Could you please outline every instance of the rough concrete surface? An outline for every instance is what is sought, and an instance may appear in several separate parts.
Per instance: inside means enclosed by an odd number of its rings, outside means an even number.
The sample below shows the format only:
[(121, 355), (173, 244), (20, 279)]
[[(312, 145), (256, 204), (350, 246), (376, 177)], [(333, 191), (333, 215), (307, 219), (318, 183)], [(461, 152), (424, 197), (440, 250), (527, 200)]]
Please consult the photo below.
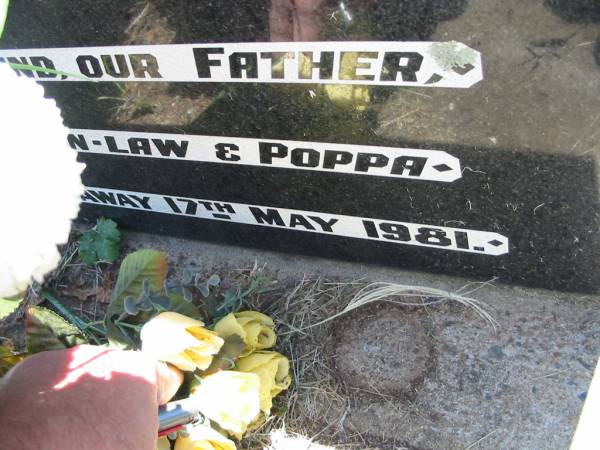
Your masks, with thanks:
[[(424, 308), (404, 307), (386, 304), (365, 307), (335, 321), (328, 343), (338, 376), (346, 387), (349, 406), (344, 421), (345, 429), (360, 433), (368, 446), (382, 448), (443, 449), (471, 448), (490, 449), (566, 449), (574, 431), (600, 350), (600, 298), (499, 285), (490, 285), (480, 289), (472, 296), (486, 303), (486, 309), (498, 322), (497, 330), (471, 310), (449, 304)], [(467, 284), (468, 280), (314, 258), (294, 256), (128, 232), (125, 240), (129, 248), (150, 247), (166, 251), (173, 260), (198, 261), (207, 271), (251, 267), (255, 262), (266, 265), (270, 276), (290, 285), (305, 276), (394, 282), (432, 287), (453, 291)]]

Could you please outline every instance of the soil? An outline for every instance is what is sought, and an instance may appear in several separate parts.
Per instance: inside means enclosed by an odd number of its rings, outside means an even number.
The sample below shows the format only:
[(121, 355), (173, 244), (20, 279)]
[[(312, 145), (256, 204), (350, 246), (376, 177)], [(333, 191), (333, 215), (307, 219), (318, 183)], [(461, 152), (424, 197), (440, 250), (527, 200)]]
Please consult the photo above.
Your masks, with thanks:
[(428, 331), (430, 324), (424, 309), (409, 311), (404, 308), (390, 304), (381, 303), (366, 306), (349, 314), (335, 323), (333, 338), (336, 343), (333, 359), (336, 375), (349, 390), (356, 389), (412, 399), (435, 361), (432, 341)]

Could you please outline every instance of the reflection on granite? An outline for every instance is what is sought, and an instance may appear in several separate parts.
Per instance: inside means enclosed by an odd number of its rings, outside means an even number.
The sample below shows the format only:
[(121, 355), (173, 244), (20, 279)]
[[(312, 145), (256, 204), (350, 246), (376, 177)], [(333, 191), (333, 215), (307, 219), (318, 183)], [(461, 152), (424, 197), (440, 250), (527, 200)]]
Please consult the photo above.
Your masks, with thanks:
[(484, 80), (470, 89), (364, 87), (329, 90), (317, 85), (193, 83), (45, 83), (46, 95), (57, 99), (68, 127), (249, 137), (442, 149), (462, 160), (463, 178), (450, 184), (315, 172), (111, 156), (86, 155), (85, 184), (111, 188), (264, 205), (497, 232), (510, 238), (512, 252), (502, 257), (463, 254), (288, 231), (84, 206), (83, 218), (107, 214), (130, 228), (284, 251), (382, 263), (407, 268), (501, 280), (567, 290), (596, 291), (600, 289), (597, 161), (600, 124), (600, 80), (597, 2), (551, 0), (507, 1), (423, 0), (346, 1), (304, 0), (241, 1), (237, 2), (161, 0), (140, 3), (133, 0), (86, 0), (74, 7), (58, 7), (44, 0), (21, 0), (11, 4), (10, 18), (0, 48), (64, 47), (110, 45), (307, 40), (341, 41), (364, 40), (415, 40), (460, 41), (484, 54)]

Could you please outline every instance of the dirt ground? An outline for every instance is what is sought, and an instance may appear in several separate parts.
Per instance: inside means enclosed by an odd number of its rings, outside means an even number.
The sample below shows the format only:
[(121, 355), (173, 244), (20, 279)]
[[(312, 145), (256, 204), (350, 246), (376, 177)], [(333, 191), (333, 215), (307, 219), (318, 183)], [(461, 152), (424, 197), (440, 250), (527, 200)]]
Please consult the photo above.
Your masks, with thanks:
[[(168, 252), (173, 274), (193, 263), (207, 273), (219, 273), (225, 280), (258, 265), (274, 283), (274, 290), (253, 300), (254, 306), (274, 316), (278, 324), (279, 348), (294, 361), (293, 388), (276, 402), (277, 415), (268, 425), (277, 428), (285, 424), (286, 431), (308, 437), (312, 442), (339, 448), (422, 449), (563, 449), (569, 446), (600, 350), (600, 302), (598, 298), (490, 284), (471, 284), (466, 280), (312, 258), (292, 256), (135, 233), (125, 233), (125, 251), (150, 247)], [(310, 326), (341, 311), (362, 287), (373, 281), (397, 283), (436, 288), (452, 292), (478, 289), (469, 296), (478, 300), (496, 323), (485, 320), (472, 308), (451, 301), (423, 306), (429, 297), (409, 298), (419, 306), (405, 306), (388, 302), (371, 303), (322, 325)], [(56, 291), (74, 311), (88, 320), (102, 315), (104, 293), (115, 282), (110, 269), (100, 274), (100, 297), (81, 295), (87, 287), (56, 286)], [(268, 427), (243, 444), (247, 448), (259, 448), (268, 443)], [(18, 332), (19, 323), (0, 327), (2, 335)], [(409, 300), (401, 296), (387, 300)], [(280, 448), (293, 448), (289, 443)]]

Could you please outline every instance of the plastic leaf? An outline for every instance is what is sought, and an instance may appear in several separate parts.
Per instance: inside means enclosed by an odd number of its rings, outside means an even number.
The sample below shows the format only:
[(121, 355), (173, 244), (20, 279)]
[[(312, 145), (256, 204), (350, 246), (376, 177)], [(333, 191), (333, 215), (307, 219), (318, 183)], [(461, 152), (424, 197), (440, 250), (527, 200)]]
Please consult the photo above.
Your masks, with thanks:
[(0, 298), (0, 320), (3, 319), (12, 313), (19, 305), (23, 298), (21, 297), (15, 300), (11, 299)]
[(202, 285), (200, 286), (199, 287), (200, 293), (201, 293), (203, 297), (207, 298), (210, 294), (209, 288), (208, 285)]
[(136, 301), (133, 297), (129, 296), (130, 297), (125, 298), (123, 305), (124, 306), (124, 310), (130, 315), (135, 315), (139, 312), (138, 307), (136, 303)]
[(146, 296), (142, 296), (138, 301), (137, 306), (141, 311), (153, 311), (154, 307), (152, 302), (150, 298)]
[(184, 287), (182, 291), (183, 297), (187, 302), (192, 302), (193, 300), (193, 294), (191, 290), (185, 287)]
[(219, 353), (214, 356), (211, 364), (204, 373), (206, 375), (214, 373), (220, 370), (225, 370), (232, 369), (235, 365), (235, 360), (241, 355), (245, 348), (245, 343), (238, 335), (232, 335), (225, 339), (224, 343), (219, 352)]
[(192, 270), (188, 268), (187, 268), (183, 270), (183, 273), (182, 280), (184, 284), (192, 284), (192, 283), (194, 280), (194, 274)]
[(50, 350), (69, 348), (76, 345), (88, 343), (86, 337), (74, 326), (52, 311), (46, 308), (34, 306), (28, 309), (26, 317), (25, 328), (25, 342), (28, 352), (35, 353)]
[(183, 287), (179, 281), (175, 280), (166, 280), (164, 284), (164, 290), (168, 293), (175, 293), (182, 294), (183, 292)]
[(163, 309), (168, 310), (171, 308), (171, 303), (172, 303), (169, 297), (159, 295), (155, 295), (150, 298), (150, 301), (155, 305)]
[(221, 280), (218, 274), (214, 274), (206, 281), (207, 285), (215, 287), (219, 285)]
[[(113, 345), (118, 347), (132, 348), (134, 344), (129, 336), (122, 331), (115, 323), (124, 312), (124, 299), (130, 296), (137, 298), (143, 292), (142, 283), (147, 279), (151, 290), (159, 291), (164, 284), (167, 272), (167, 257), (165, 253), (153, 250), (140, 250), (128, 255), (122, 262), (110, 304), (107, 311), (105, 322), (109, 342)], [(138, 317), (137, 323), (144, 323), (149, 317)]]
[(148, 279), (144, 279), (142, 282), (142, 290), (144, 294), (149, 295), (151, 294), (150, 285), (150, 283)]
[(179, 313), (192, 318), (200, 320), (202, 319), (202, 315), (200, 311), (194, 304), (190, 303), (191, 301), (186, 300), (183, 295), (175, 294), (170, 294), (169, 297), (170, 301), (169, 310), (175, 312)]

